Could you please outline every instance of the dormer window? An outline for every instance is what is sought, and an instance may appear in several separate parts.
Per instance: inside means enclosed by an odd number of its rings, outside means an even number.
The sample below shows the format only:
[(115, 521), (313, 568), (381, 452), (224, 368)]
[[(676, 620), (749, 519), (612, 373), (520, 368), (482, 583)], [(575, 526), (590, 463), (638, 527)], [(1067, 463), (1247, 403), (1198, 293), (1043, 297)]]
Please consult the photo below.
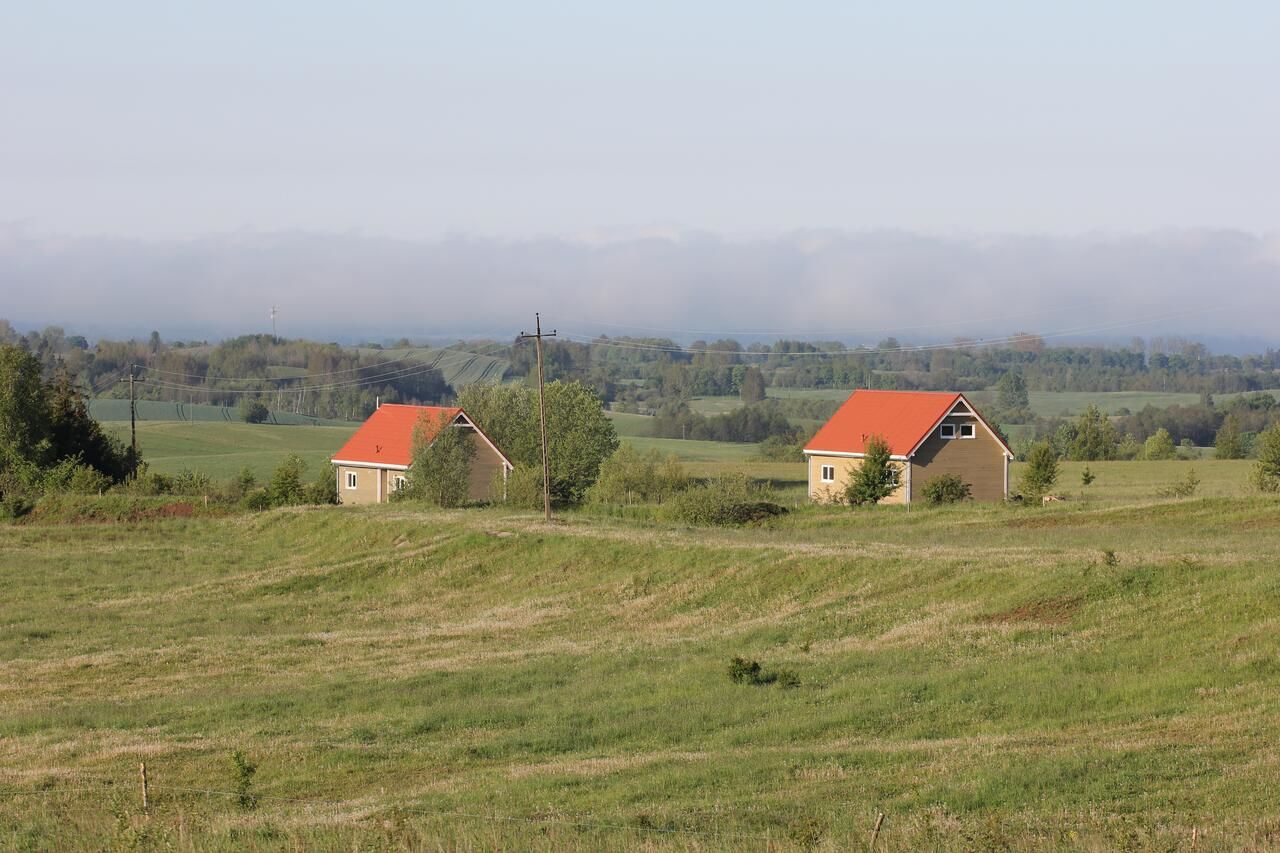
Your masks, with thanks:
[(939, 437), (948, 440), (956, 438), (956, 425), (949, 423), (940, 424), (939, 431)]

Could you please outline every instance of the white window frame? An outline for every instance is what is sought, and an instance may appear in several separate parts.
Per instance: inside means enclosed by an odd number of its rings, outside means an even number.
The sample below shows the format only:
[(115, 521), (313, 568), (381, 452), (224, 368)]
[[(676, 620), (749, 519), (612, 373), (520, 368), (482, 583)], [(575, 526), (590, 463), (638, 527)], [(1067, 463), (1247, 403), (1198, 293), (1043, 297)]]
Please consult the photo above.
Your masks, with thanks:
[(822, 483), (835, 483), (835, 465), (825, 465), (825, 464), (821, 466), (820, 475)]
[(969, 422), (958, 424), (959, 429), (957, 434), (960, 439), (976, 439), (976, 424)]
[(405, 488), (407, 484), (407, 478), (402, 475), (394, 475), (392, 482), (392, 490), (397, 492)]
[(346, 471), (346, 488), (349, 490), (355, 490), (357, 487), (357, 473), (353, 471)]
[(944, 440), (951, 440), (957, 437), (956, 425), (953, 423), (944, 423), (939, 425), (938, 432), (940, 438)]

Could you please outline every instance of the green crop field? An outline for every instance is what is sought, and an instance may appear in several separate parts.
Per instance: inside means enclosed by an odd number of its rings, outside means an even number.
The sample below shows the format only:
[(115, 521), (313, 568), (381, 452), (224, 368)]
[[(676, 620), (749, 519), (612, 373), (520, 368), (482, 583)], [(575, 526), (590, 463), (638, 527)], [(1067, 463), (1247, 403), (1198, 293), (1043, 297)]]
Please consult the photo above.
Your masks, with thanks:
[[(498, 509), (442, 512), (403, 507), (321, 508), (91, 525), (34, 521), (0, 528), (0, 848), (242, 850), (540, 849), (843, 850), (866, 847), (877, 813), (885, 813), (878, 849), (1191, 849), (1260, 849), (1275, 847), (1276, 728), (1280, 724), (1279, 503), (1230, 486), (1244, 467), (1203, 465), (1207, 491), (1237, 495), (1164, 502), (1141, 493), (1187, 468), (1173, 461), (1151, 469), (1120, 462), (1100, 465), (1095, 499), (1045, 507), (976, 506), (934, 510), (802, 508), (768, 527), (725, 531), (571, 514), (548, 526), (535, 515)], [(733, 656), (759, 661), (766, 684), (734, 683), (728, 673)], [(151, 816), (141, 813), (139, 762), (147, 763)], [(234, 752), (257, 768), (247, 782), (233, 770)]]
[(508, 360), (492, 356), (442, 348), (417, 347), (413, 348), (385, 349), (358, 348), (360, 355), (368, 357), (378, 357), (391, 361), (404, 361), (408, 364), (419, 363), (435, 367), (440, 370), (446, 382), (456, 389), (474, 383), (495, 384), (500, 383), (510, 364)]
[[(139, 400), (136, 404), (136, 419), (140, 422), (190, 422), (243, 423), (243, 418), (235, 407), (165, 401)], [(101, 422), (129, 422), (131, 417), (130, 404), (127, 399), (111, 398), (94, 398), (89, 401), (89, 415)], [(275, 425), (352, 426), (350, 421), (321, 418), (275, 410), (271, 410), (266, 423)]]

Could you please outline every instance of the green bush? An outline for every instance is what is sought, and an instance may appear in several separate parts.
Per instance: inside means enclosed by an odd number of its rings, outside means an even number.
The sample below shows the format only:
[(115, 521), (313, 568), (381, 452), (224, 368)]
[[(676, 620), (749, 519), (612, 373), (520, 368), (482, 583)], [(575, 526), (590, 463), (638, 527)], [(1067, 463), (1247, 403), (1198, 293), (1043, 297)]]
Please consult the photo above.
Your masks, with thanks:
[(667, 506), (667, 514), (670, 519), (691, 524), (710, 526), (738, 526), (760, 522), (786, 513), (787, 509), (773, 501), (771, 490), (755, 485), (744, 474), (722, 476), (704, 484), (693, 487), (677, 495)]
[(268, 487), (271, 503), (274, 506), (296, 505), (306, 502), (302, 477), (306, 468), (306, 461), (296, 454), (290, 454), (279, 464), (273, 473), (272, 479)]
[(238, 408), (238, 412), (243, 421), (250, 424), (259, 424), (265, 422), (268, 418), (270, 414), (267, 406), (259, 400), (242, 399)]
[(1277, 424), (1258, 435), (1255, 445), (1257, 458), (1251, 477), (1252, 484), (1261, 491), (1268, 493), (1280, 492), (1280, 424)]
[(240, 500), (240, 505), (244, 508), (253, 511), (263, 511), (271, 508), (272, 504), (271, 496), (266, 488), (256, 488), (246, 493)]
[(1057, 454), (1050, 442), (1042, 441), (1032, 446), (1027, 454), (1027, 464), (1020, 481), (1020, 487), (1023, 494), (1029, 498), (1036, 499), (1048, 493), (1056, 482), (1058, 475), (1058, 463)]
[(689, 487), (690, 479), (673, 453), (665, 457), (656, 450), (640, 453), (629, 444), (624, 444), (602, 463), (596, 483), (588, 491), (588, 499), (594, 503), (630, 505), (634, 503), (663, 503)]
[(927, 482), (923, 489), (923, 496), (930, 504), (937, 505), (953, 503), (971, 499), (971, 486), (963, 481), (958, 474), (949, 473), (938, 476)]
[(80, 463), (79, 458), (68, 458), (45, 470), (41, 476), (40, 491), (45, 494), (61, 493), (78, 494), (102, 494), (112, 485), (110, 478), (101, 472)]
[(7, 495), (0, 500), (0, 519), (11, 520), (16, 520), (30, 513), (35, 505), (33, 501), (21, 495)]
[(184, 469), (172, 478), (171, 493), (180, 495), (193, 496), (208, 495), (212, 488), (212, 479), (207, 473)]
[(900, 472), (898, 466), (891, 461), (891, 451), (887, 443), (879, 436), (872, 436), (866, 444), (866, 451), (861, 463), (854, 472), (845, 489), (844, 496), (851, 506), (874, 505), (888, 497), (900, 486)]
[(1183, 479), (1169, 486), (1157, 490), (1157, 496), (1164, 498), (1180, 498), (1193, 496), (1198, 488), (1200, 481), (1193, 467), (1187, 473)]
[(798, 675), (791, 669), (765, 670), (758, 661), (736, 656), (729, 662), (728, 675), (732, 683), (759, 686), (774, 684), (784, 688), (793, 688), (799, 686), (800, 680)]

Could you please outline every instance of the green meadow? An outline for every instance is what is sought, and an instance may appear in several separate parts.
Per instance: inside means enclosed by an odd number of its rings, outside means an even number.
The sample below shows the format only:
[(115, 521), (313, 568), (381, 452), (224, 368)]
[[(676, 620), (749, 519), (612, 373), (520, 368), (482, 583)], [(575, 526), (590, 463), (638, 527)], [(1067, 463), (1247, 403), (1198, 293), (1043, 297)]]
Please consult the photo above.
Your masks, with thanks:
[[(1177, 501), (1137, 495), (1167, 474), (1131, 469), (1141, 487), (1102, 467), (1094, 498), (1045, 507), (977, 506), (927, 510), (802, 507), (768, 527), (718, 531), (576, 512), (548, 525), (535, 515), (498, 509), (445, 512), (392, 507), (307, 509), (73, 525), (76, 506), (0, 530), (0, 849), (362, 850), (515, 849), (845, 850), (867, 845), (876, 815), (885, 814), (877, 849), (1191, 849), (1265, 849), (1275, 846), (1276, 725), (1280, 723), (1279, 502), (1242, 493)], [(733, 682), (728, 665), (735, 656), (761, 663), (763, 684)], [(139, 763), (147, 762), (150, 814), (141, 812)], [(257, 768), (246, 786), (232, 765), (234, 752)], [(1242, 469), (1226, 465), (1211, 491), (1218, 494)]]

